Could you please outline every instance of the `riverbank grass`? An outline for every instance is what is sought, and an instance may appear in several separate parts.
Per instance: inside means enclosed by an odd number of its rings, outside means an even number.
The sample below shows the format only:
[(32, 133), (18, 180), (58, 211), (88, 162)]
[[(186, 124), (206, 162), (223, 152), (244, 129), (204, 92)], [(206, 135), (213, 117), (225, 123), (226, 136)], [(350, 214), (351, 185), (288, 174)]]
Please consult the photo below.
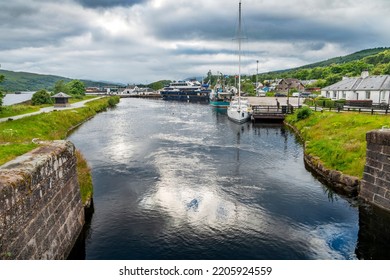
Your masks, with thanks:
[(93, 192), (93, 184), (92, 180), (91, 171), (86, 160), (83, 156), (80, 151), (76, 150), (77, 166), (77, 171), (80, 188), (81, 199), (84, 206), (86, 206), (86, 204), (90, 203), (92, 198)]
[[(85, 107), (74, 109), (44, 113), (19, 119), (0, 123), (0, 166), (5, 163), (38, 147), (37, 141), (33, 141), (33, 139), (46, 140), (56, 140), (65, 139), (73, 129), (99, 112), (104, 110), (109, 107), (114, 106), (119, 102), (119, 97), (113, 96), (88, 102)], [(84, 206), (92, 196), (92, 181), (90, 171), (86, 161), (79, 152), (76, 153), (78, 165), (77, 168), (81, 195)]]
[(40, 107), (36, 106), (28, 105), (11, 105), (9, 106), (2, 106), (0, 112), (0, 118), (5, 118), (19, 115), (36, 112), (40, 110)]
[(306, 118), (298, 120), (297, 115), (299, 111), (294, 114), (287, 117), (285, 121), (298, 129), (305, 142), (305, 153), (318, 158), (329, 169), (341, 171), (344, 174), (362, 178), (366, 156), (366, 133), (372, 130), (380, 129), (384, 126), (390, 126), (390, 120), (389, 116), (361, 114), (352, 112), (335, 113), (329, 112), (314, 112)]
[[(46, 107), (53, 106), (52, 104), (38, 105), (31, 105), (31, 100), (18, 104), (12, 105), (2, 106), (0, 110), (0, 118), (4, 118), (21, 115), (36, 112), (40, 110), (41, 108)], [(71, 104), (85, 100), (87, 100), (95, 98), (97, 96), (90, 95), (86, 95), (88, 96), (83, 96), (83, 98), (71, 98), (69, 99), (69, 103)]]

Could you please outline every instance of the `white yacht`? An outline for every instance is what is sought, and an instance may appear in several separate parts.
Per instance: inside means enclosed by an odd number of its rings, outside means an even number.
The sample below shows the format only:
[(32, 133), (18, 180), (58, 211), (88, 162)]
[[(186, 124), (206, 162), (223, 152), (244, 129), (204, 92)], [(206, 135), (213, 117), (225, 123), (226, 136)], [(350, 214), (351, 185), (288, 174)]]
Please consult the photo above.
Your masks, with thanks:
[(233, 101), (231, 101), (227, 111), (228, 118), (233, 121), (239, 123), (244, 123), (250, 120), (251, 114), (250, 104), (246, 98), (241, 98), (241, 0), (239, 3), (239, 27), (238, 32), (239, 54), (239, 61), (238, 65), (239, 70), (238, 79), (238, 94)]
[(235, 122), (240, 123), (244, 123), (250, 120), (251, 114), (251, 107), (248, 100), (245, 98), (238, 96), (238, 97), (232, 100), (227, 110), (227, 114), (229, 119)]

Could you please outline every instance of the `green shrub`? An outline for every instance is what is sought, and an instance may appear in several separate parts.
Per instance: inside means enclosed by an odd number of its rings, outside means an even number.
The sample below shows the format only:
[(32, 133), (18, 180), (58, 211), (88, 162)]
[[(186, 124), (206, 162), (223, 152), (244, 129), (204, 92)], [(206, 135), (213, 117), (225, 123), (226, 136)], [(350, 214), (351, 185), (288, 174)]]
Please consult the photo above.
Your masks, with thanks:
[(45, 90), (40, 90), (33, 94), (31, 101), (32, 101), (32, 105), (53, 104), (53, 100), (51, 97), (50, 93), (49, 93)]
[(108, 103), (110, 107), (114, 107), (115, 105), (119, 103), (120, 99), (118, 96), (113, 96), (109, 98)]
[(297, 113), (296, 117), (297, 121), (302, 120), (307, 118), (313, 113), (311, 109), (308, 107), (304, 107), (300, 109), (297, 112)]

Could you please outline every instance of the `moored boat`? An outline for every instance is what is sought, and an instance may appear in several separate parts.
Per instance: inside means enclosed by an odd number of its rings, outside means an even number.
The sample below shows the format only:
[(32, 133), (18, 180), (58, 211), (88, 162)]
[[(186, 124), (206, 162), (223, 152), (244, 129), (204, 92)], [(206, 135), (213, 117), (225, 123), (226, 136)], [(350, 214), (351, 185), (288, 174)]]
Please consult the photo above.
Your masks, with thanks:
[(239, 3), (239, 29), (238, 33), (239, 51), (239, 59), (238, 68), (239, 72), (238, 77), (238, 94), (235, 98), (230, 104), (227, 110), (227, 114), (229, 119), (235, 122), (240, 123), (244, 123), (250, 120), (251, 114), (250, 105), (247, 99), (241, 98), (241, 0)]
[(169, 84), (170, 85), (165, 87), (159, 92), (163, 100), (174, 100), (178, 101), (197, 102), (209, 102), (210, 98), (210, 94), (211, 90), (209, 89), (207, 84), (202, 84), (197, 81), (181, 81), (177, 82), (173, 82)]
[(237, 123), (244, 123), (250, 120), (251, 114), (251, 107), (248, 100), (239, 96), (231, 101), (229, 106), (227, 110), (227, 114), (229, 119)]

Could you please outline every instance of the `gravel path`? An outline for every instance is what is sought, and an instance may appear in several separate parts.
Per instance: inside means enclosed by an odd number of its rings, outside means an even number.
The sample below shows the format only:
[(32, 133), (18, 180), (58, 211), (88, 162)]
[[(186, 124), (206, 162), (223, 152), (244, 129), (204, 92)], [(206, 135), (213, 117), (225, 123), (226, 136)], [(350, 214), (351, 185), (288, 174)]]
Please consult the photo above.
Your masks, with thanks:
[(101, 98), (102, 97), (96, 97), (96, 98), (85, 100), (78, 102), (70, 104), (70, 106), (66, 107), (53, 107), (55, 106), (47, 107), (43, 108), (38, 111), (26, 114), (9, 117), (3, 118), (0, 119), (0, 122), (2, 122), (6, 121), (10, 119), (14, 120), (23, 118), (24, 117), (35, 115), (42, 113), (45, 113), (50, 112), (56, 110), (58, 111), (63, 110), (68, 110), (78, 108), (85, 106), (85, 103)]

